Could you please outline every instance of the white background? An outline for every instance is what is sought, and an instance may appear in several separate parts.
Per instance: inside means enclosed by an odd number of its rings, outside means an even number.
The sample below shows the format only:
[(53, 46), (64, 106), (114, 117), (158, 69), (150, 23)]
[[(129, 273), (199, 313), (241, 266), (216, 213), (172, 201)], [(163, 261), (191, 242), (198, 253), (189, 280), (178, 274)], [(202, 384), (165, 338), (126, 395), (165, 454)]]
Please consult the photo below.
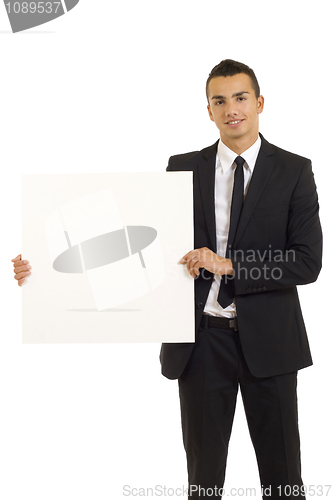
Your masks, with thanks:
[[(225, 57), (240, 60), (255, 69), (266, 103), (261, 119), (261, 131), (266, 139), (281, 147), (312, 159), (320, 198), (326, 250), (323, 271), (317, 283), (299, 289), (315, 365), (299, 373), (299, 405), (304, 482), (308, 485), (332, 484), (331, 459), (332, 437), (329, 424), (332, 419), (330, 400), (332, 381), (331, 362), (331, 233), (330, 200), (332, 177), (332, 120), (331, 1), (265, 1), (141, 1), (81, 0), (77, 7), (65, 16), (27, 33), (11, 34), (4, 6), (0, 4), (1, 92), (0, 137), (2, 240), (2, 299), (0, 363), (0, 452), (1, 462), (0, 497), (6, 500), (92, 500), (121, 499), (123, 485), (148, 488), (160, 484), (172, 488), (186, 484), (186, 463), (182, 446), (176, 382), (167, 381), (159, 374), (158, 345), (21, 345), (21, 291), (14, 280), (10, 259), (21, 251), (21, 173), (44, 173), (138, 171), (144, 161), (146, 171), (163, 171), (171, 154), (200, 149), (218, 140), (218, 132), (207, 116), (204, 88), (207, 76), (212, 67)], [(258, 474), (242, 408), (239, 403), (230, 446), (226, 487), (259, 487)]]

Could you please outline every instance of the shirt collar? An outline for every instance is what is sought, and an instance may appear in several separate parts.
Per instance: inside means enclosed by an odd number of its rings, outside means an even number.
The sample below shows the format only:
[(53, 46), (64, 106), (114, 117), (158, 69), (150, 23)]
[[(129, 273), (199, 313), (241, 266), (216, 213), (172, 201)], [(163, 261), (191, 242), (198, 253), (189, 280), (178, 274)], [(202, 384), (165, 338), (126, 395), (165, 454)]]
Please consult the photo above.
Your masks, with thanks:
[[(235, 168), (234, 160), (238, 155), (233, 151), (226, 146), (220, 139), (218, 145), (217, 154), (221, 168), (222, 168), (222, 173), (226, 172), (230, 168), (234, 165)], [(261, 144), (261, 139), (259, 135), (257, 141), (249, 148), (240, 155), (244, 158), (245, 162), (244, 167), (249, 170), (251, 174), (253, 172)]]

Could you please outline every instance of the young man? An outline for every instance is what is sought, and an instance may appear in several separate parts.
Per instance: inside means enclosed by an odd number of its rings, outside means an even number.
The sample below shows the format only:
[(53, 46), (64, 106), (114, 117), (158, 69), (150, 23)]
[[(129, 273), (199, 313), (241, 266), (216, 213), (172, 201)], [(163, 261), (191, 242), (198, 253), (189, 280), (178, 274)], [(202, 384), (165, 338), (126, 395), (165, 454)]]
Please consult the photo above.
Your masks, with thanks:
[(195, 280), (196, 339), (194, 344), (163, 344), (161, 351), (162, 374), (171, 379), (179, 378), (179, 384), (183, 435), (187, 457), (189, 481), (189, 498), (220, 498), (224, 480), (228, 445), (239, 385), (241, 392), (251, 437), (256, 454), (265, 499), (304, 498), (301, 476), (296, 387), (297, 370), (312, 364), (311, 356), (297, 293), (296, 286), (316, 281), (321, 267), (321, 247), (322, 241), (316, 189), (309, 160), (278, 148), (267, 142), (259, 132), (259, 118), (265, 104), (255, 75), (247, 65), (225, 59), (212, 70), (207, 81), (208, 114), (220, 131), (220, 140), (204, 150), (170, 157), (168, 171), (184, 170), (193, 171), (195, 248), (187, 253), (181, 260)]
[[(170, 158), (168, 170), (193, 170), (195, 217), (195, 249), (186, 254), (182, 260), (195, 280), (196, 320), (196, 340), (194, 344), (163, 344), (161, 352), (162, 372), (166, 377), (179, 380), (183, 435), (188, 464), (190, 498), (220, 498), (224, 479), (228, 445), (232, 424), (238, 387), (241, 391), (249, 427), (257, 458), (264, 497), (274, 499), (303, 498), (297, 413), (296, 382), (297, 371), (312, 362), (295, 285), (315, 282), (321, 268), (321, 233), (316, 190), (309, 160), (282, 150), (268, 143), (259, 133), (259, 117), (264, 104), (255, 75), (247, 65), (226, 59), (213, 69), (207, 81), (208, 113), (220, 131), (220, 141), (203, 150)], [(20, 286), (30, 273), (30, 265), (19, 256), (13, 259), (16, 280)]]

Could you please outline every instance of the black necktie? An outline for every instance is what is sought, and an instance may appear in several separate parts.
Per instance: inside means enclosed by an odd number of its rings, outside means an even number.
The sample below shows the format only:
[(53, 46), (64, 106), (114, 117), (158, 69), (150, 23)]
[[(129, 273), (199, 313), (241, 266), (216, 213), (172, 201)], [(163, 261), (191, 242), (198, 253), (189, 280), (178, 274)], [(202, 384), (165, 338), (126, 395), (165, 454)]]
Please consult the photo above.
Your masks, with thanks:
[[(244, 196), (244, 175), (243, 166), (245, 161), (240, 155), (234, 160), (237, 165), (234, 175), (234, 182), (231, 207), (229, 232), (226, 253), (226, 258), (230, 258), (236, 232), (243, 204)], [(221, 276), (221, 282), (217, 300), (220, 305), (225, 308), (233, 302), (234, 294), (234, 285), (231, 276), (224, 275), (226, 276)]]

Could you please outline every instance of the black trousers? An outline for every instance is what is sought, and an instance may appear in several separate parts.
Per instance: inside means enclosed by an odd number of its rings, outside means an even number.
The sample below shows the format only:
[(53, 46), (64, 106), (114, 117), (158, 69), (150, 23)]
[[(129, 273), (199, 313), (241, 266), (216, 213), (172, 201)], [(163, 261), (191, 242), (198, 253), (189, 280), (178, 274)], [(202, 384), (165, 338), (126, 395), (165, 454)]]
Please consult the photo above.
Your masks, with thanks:
[(235, 331), (216, 328), (201, 328), (198, 333), (193, 352), (186, 368), (179, 380), (179, 384), (183, 437), (187, 457), (189, 486), (189, 499), (201, 498), (220, 499), (218, 492), (224, 484), (228, 445), (232, 427), (238, 389), (240, 388), (251, 438), (254, 446), (258, 464), (261, 484), (265, 493), (262, 498), (277, 500), (294, 498), (303, 499), (300, 460), (300, 446), (298, 426), (296, 384), (297, 386), (297, 373), (291, 373), (265, 378), (257, 378), (250, 373), (243, 355), (238, 335)]

